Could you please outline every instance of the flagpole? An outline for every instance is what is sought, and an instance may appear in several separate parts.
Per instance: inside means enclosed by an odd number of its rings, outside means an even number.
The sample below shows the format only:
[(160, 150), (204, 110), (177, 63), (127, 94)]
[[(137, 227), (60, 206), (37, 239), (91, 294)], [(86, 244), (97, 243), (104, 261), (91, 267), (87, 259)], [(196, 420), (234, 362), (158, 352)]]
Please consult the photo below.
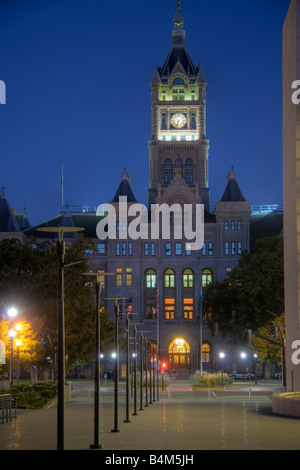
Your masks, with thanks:
[(61, 210), (62, 214), (64, 210), (64, 188), (63, 171), (63, 167), (62, 165), (61, 176)]
[(202, 293), (201, 278), (200, 281), (200, 292), (199, 307), (200, 325), (200, 338), (199, 357), (200, 374), (201, 378), (203, 374), (202, 353), (202, 349), (203, 335), (202, 327), (203, 329), (202, 320)]
[(159, 355), (160, 357), (159, 350), (159, 285), (157, 288), (156, 302), (156, 306), (157, 324), (157, 348), (156, 359), (157, 379), (157, 401), (159, 401)]

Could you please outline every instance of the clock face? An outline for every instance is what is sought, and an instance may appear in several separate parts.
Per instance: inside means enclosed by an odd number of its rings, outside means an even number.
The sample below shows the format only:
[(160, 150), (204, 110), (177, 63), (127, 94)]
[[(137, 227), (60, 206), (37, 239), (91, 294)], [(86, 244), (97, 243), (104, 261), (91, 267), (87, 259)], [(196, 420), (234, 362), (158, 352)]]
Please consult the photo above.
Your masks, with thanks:
[(172, 115), (171, 119), (171, 123), (173, 127), (180, 128), (184, 127), (186, 124), (186, 117), (184, 114), (180, 113), (176, 113)]

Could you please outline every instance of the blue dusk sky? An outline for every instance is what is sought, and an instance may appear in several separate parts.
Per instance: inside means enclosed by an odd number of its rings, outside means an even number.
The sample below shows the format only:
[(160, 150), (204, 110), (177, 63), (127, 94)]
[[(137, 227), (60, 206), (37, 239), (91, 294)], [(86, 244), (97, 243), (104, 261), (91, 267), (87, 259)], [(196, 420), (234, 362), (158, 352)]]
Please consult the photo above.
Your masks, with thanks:
[[(170, 49), (176, 0), (128, 1), (72, 0), (0, 0), (0, 79), (6, 83), (6, 105), (0, 106), (0, 183), (4, 185), (9, 204), (19, 209), (26, 208), (31, 224), (38, 224), (61, 213), (61, 169), (64, 168), (64, 200), (71, 206), (97, 206), (112, 199), (119, 183), (124, 166), (131, 175), (131, 184), (137, 199), (146, 205), (148, 185), (148, 142), (151, 137), (151, 95), (150, 82), (155, 66), (162, 65)], [(186, 46), (195, 65), (201, 65), (207, 78), (207, 137), (210, 141), (209, 166), (209, 181), (212, 208), (221, 197), (226, 184), (226, 174), (233, 164), (241, 190), (252, 204), (282, 204), (282, 29), (290, 0), (213, 0), (181, 0), (181, 7), (186, 35)]]

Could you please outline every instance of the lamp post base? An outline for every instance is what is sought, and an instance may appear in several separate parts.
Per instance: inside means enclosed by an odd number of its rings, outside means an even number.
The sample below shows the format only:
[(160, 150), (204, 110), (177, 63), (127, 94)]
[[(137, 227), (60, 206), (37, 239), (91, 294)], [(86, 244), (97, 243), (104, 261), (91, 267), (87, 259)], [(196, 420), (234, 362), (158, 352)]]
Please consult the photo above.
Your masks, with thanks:
[(100, 444), (91, 444), (90, 447), (90, 449), (103, 449), (103, 446)]

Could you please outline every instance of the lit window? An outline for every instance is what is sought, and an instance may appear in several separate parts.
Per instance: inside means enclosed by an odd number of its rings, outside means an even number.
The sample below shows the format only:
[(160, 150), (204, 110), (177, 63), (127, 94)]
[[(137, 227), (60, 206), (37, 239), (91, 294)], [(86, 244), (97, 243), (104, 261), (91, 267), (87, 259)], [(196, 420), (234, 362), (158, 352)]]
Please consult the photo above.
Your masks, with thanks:
[(172, 254), (172, 247), (171, 243), (167, 242), (169, 243), (166, 243), (165, 248), (165, 255), (167, 256), (171, 256)]
[(146, 273), (146, 287), (149, 288), (155, 288), (156, 286), (156, 281), (157, 277), (156, 276), (156, 272), (153, 270), (148, 270)]
[(98, 254), (105, 254), (105, 243), (98, 243), (98, 248), (97, 246), (98, 250)]
[(132, 286), (133, 282), (133, 278), (132, 269), (131, 267), (127, 267), (126, 270), (126, 286)]
[(229, 254), (229, 242), (225, 242), (225, 255), (228, 256)]
[(183, 287), (187, 288), (188, 287), (193, 287), (194, 278), (193, 271), (190, 269), (185, 269), (183, 273)]
[(175, 299), (173, 298), (166, 298), (165, 301), (165, 319), (169, 320), (173, 320), (175, 316)]
[(230, 267), (225, 267), (225, 277), (229, 275), (228, 274), (232, 271), (232, 268)]
[(165, 273), (164, 277), (165, 287), (168, 288), (168, 287), (173, 288), (175, 287), (175, 274), (173, 270), (172, 269), (168, 269)]
[(133, 255), (133, 246), (132, 242), (129, 242), (128, 245), (128, 255), (131, 256)]
[(183, 301), (184, 319), (192, 319), (193, 317), (194, 302), (193, 298), (185, 298)]
[(87, 248), (86, 250), (85, 248), (85, 253), (88, 254), (93, 254), (93, 249), (91, 248)]
[(147, 256), (149, 255), (149, 243), (146, 242), (144, 245), (144, 255)]
[(117, 267), (116, 270), (116, 285), (117, 287), (121, 287), (123, 283), (122, 267)]
[(156, 318), (156, 299), (154, 298), (148, 298), (146, 301), (146, 319), (151, 320), (155, 320)]
[(203, 242), (202, 251), (202, 255), (205, 256), (206, 256), (207, 252), (206, 251), (206, 242)]
[(119, 256), (120, 256), (120, 244), (118, 241), (116, 244), (116, 255)]
[(126, 256), (127, 252), (127, 246), (126, 242), (123, 242), (122, 245), (122, 255), (125, 256)]
[(155, 244), (153, 241), (151, 244), (151, 256), (155, 256)]
[(175, 255), (177, 256), (181, 256), (182, 254), (182, 243), (175, 243)]
[(210, 346), (206, 343), (202, 345), (202, 362), (204, 362), (206, 363), (210, 361)]
[(191, 256), (192, 252), (191, 248), (191, 244), (190, 243), (186, 243), (185, 248), (185, 252), (186, 256)]
[(213, 244), (214, 243), (210, 242), (208, 244), (208, 255), (211, 256), (213, 255)]
[(202, 271), (202, 287), (206, 287), (208, 285), (212, 282), (212, 276), (213, 278), (212, 271), (209, 269), (207, 268)]

